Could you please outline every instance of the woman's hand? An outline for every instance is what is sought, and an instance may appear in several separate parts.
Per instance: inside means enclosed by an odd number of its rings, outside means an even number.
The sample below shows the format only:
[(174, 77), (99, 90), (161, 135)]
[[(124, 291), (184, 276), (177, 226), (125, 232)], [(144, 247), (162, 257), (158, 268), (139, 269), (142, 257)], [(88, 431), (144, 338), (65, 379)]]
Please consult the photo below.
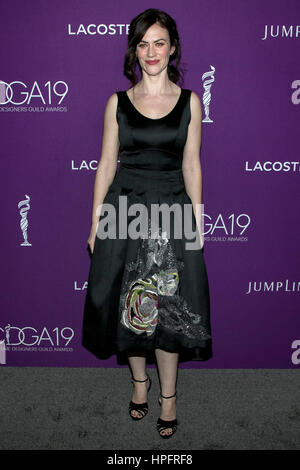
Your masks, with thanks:
[(200, 234), (200, 240), (201, 250), (203, 248), (204, 244), (204, 238), (202, 234), (200, 232), (199, 236)]
[(201, 232), (201, 226), (200, 228), (198, 223), (197, 225), (198, 233), (199, 233), (200, 243), (200, 248), (202, 249), (204, 245), (204, 238)]
[(93, 254), (95, 241), (97, 232), (97, 228), (98, 224), (92, 224), (90, 234), (88, 240), (88, 244), (90, 248), (92, 254)]
[(201, 230), (202, 229), (201, 224), (202, 213), (201, 208), (202, 210), (202, 205), (200, 205), (200, 207), (197, 212), (193, 204), (193, 212), (195, 217), (197, 230), (199, 235), (200, 243), (200, 248), (202, 249), (204, 245), (204, 237)]

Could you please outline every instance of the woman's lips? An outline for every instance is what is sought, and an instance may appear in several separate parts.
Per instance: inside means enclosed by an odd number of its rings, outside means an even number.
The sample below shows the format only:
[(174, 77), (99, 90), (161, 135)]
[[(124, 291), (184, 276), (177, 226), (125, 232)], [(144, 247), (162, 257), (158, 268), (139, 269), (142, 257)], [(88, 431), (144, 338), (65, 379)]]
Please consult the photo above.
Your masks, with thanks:
[(153, 65), (159, 62), (159, 60), (154, 60), (156, 61), (146, 61), (147, 64), (152, 65)]

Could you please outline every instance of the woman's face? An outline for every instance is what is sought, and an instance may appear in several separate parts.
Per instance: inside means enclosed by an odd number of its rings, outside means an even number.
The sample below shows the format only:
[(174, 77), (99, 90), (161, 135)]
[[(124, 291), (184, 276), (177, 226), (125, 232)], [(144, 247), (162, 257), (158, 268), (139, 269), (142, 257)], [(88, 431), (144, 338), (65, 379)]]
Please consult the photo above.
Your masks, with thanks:
[(142, 69), (143, 70), (150, 75), (156, 75), (166, 68), (169, 62), (169, 55), (175, 51), (175, 46), (170, 47), (170, 39), (168, 30), (155, 23), (148, 29), (142, 39), (137, 45), (136, 50), (137, 58)]

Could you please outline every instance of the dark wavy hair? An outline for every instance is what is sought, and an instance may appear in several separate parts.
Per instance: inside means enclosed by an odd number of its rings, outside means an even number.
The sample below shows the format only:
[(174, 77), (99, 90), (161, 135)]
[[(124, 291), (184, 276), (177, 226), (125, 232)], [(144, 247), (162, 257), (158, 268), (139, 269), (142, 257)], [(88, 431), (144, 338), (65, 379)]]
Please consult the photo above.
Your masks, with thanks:
[[(175, 46), (175, 51), (170, 57), (167, 69), (168, 76), (171, 81), (175, 83), (179, 82), (182, 86), (184, 78), (184, 70), (179, 66), (181, 58), (181, 47), (176, 23), (168, 14), (163, 11), (158, 9), (150, 8), (141, 13), (131, 20), (128, 38), (128, 45), (124, 61), (124, 74), (130, 81), (133, 87), (138, 82), (138, 78), (136, 74), (136, 65), (137, 63), (141, 74), (142, 74), (142, 69), (136, 57), (136, 46), (142, 39), (149, 27), (151, 27), (154, 23), (158, 23), (162, 27), (168, 29), (170, 40), (170, 47)], [(175, 62), (174, 65), (169, 62)]]

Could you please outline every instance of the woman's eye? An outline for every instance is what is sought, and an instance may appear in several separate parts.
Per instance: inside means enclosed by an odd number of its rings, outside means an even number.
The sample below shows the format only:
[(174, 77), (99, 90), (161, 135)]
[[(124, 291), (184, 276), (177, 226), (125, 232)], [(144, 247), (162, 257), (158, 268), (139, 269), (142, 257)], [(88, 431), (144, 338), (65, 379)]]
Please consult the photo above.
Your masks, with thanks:
[[(146, 46), (146, 44), (139, 44), (140, 49), (141, 48), (145, 48), (143, 47)], [(157, 43), (156, 45), (160, 46), (160, 47), (165, 45), (163, 44), (165, 43)]]

